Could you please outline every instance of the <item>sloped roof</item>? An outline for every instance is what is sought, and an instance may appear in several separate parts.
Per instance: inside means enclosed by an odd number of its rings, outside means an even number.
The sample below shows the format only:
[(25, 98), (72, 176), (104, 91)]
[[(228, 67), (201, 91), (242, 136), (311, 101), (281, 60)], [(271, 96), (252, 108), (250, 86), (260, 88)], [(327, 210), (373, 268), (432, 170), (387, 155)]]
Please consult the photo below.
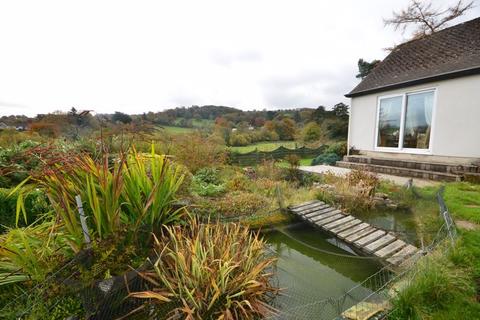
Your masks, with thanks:
[(472, 74), (480, 73), (480, 17), (445, 29), (425, 37), (407, 42), (398, 46), (380, 63), (346, 96), (351, 97), (422, 83)]

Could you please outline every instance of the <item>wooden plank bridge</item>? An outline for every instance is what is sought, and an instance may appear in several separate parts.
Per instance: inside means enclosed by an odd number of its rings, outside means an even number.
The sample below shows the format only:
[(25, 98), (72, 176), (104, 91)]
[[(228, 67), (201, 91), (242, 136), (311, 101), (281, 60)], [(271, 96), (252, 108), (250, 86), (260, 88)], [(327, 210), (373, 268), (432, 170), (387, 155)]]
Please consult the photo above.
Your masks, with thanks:
[(399, 266), (412, 256), (420, 252), (418, 248), (399, 239), (393, 234), (371, 225), (326, 204), (318, 200), (314, 200), (297, 205), (288, 208), (291, 212), (305, 221), (331, 234), (365, 254), (377, 257), (383, 262), (393, 266)]

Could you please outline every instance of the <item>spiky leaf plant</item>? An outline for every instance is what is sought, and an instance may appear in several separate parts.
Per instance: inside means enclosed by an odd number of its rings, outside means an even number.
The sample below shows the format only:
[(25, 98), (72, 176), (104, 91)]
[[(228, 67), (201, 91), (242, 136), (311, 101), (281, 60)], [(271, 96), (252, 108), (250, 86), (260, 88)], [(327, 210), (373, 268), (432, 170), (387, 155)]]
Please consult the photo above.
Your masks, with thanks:
[(156, 258), (150, 261), (152, 270), (140, 274), (151, 284), (152, 290), (132, 293), (131, 297), (147, 299), (144, 310), (149, 310), (152, 303), (159, 318), (176, 319), (253, 319), (262, 318), (275, 311), (268, 303), (278, 290), (272, 284), (272, 271), (275, 259), (267, 255), (265, 242), (257, 234), (251, 233), (247, 227), (236, 224), (201, 224), (194, 219), (188, 227), (174, 226), (166, 227), (162, 235), (155, 239)]

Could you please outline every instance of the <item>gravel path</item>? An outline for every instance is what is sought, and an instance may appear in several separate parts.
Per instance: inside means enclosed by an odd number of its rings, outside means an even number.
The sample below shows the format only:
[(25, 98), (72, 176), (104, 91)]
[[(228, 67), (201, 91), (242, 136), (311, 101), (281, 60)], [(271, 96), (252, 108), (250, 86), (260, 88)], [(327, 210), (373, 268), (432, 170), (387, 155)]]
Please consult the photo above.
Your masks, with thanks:
[[(332, 166), (324, 165), (317, 165), (315, 166), (300, 166), (299, 169), (303, 171), (314, 173), (323, 173), (330, 172), (341, 177), (351, 171), (351, 169)], [(383, 174), (377, 174), (381, 179), (385, 180), (389, 180), (394, 183), (398, 185), (405, 185), (410, 178), (411, 177), (405, 177)], [(413, 185), (419, 187), (432, 186), (436, 186), (440, 184), (440, 182), (428, 180), (413, 178)]]

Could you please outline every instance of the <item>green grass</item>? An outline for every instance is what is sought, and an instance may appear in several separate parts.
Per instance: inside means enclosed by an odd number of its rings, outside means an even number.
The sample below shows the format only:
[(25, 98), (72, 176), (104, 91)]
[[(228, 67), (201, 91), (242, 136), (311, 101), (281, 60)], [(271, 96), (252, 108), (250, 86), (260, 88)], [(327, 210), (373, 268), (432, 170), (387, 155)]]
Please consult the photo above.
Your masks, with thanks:
[[(300, 166), (310, 166), (314, 158), (303, 158), (305, 159), (300, 159)], [(289, 168), (290, 165), (289, 164), (286, 160), (282, 160), (278, 162), (277, 161), (276, 165), (281, 168)]]
[(162, 127), (167, 133), (174, 134), (184, 134), (193, 132), (197, 129), (193, 128), (189, 128), (170, 126), (162, 126)]
[[(398, 294), (393, 300), (394, 311), (388, 318), (398, 319), (477, 319), (480, 312), (480, 305), (476, 300), (480, 291), (480, 230), (466, 230), (460, 229), (458, 238), (455, 247), (451, 248), (448, 241), (416, 265), (414, 278)], [(444, 199), (449, 210), (455, 219), (464, 219), (474, 223), (480, 223), (480, 186), (464, 182), (446, 183), (445, 188)], [(432, 193), (428, 188), (418, 189), (422, 195), (426, 196)], [(422, 219), (424, 223), (428, 223), (428, 219)]]
[(465, 182), (460, 182), (456, 183), (448, 183), (445, 188), (444, 198), (448, 208), (451, 213), (455, 218), (467, 220), (474, 223), (480, 224), (480, 185), (477, 185)]
[(293, 141), (277, 141), (273, 142), (261, 142), (253, 144), (246, 146), (234, 147), (230, 147), (231, 150), (236, 152), (243, 153), (247, 153), (255, 150), (256, 149), (259, 151), (272, 151), (276, 149), (281, 146), (283, 146), (290, 149), (295, 149), (296, 146), (301, 148), (302, 144), (301, 143)]

